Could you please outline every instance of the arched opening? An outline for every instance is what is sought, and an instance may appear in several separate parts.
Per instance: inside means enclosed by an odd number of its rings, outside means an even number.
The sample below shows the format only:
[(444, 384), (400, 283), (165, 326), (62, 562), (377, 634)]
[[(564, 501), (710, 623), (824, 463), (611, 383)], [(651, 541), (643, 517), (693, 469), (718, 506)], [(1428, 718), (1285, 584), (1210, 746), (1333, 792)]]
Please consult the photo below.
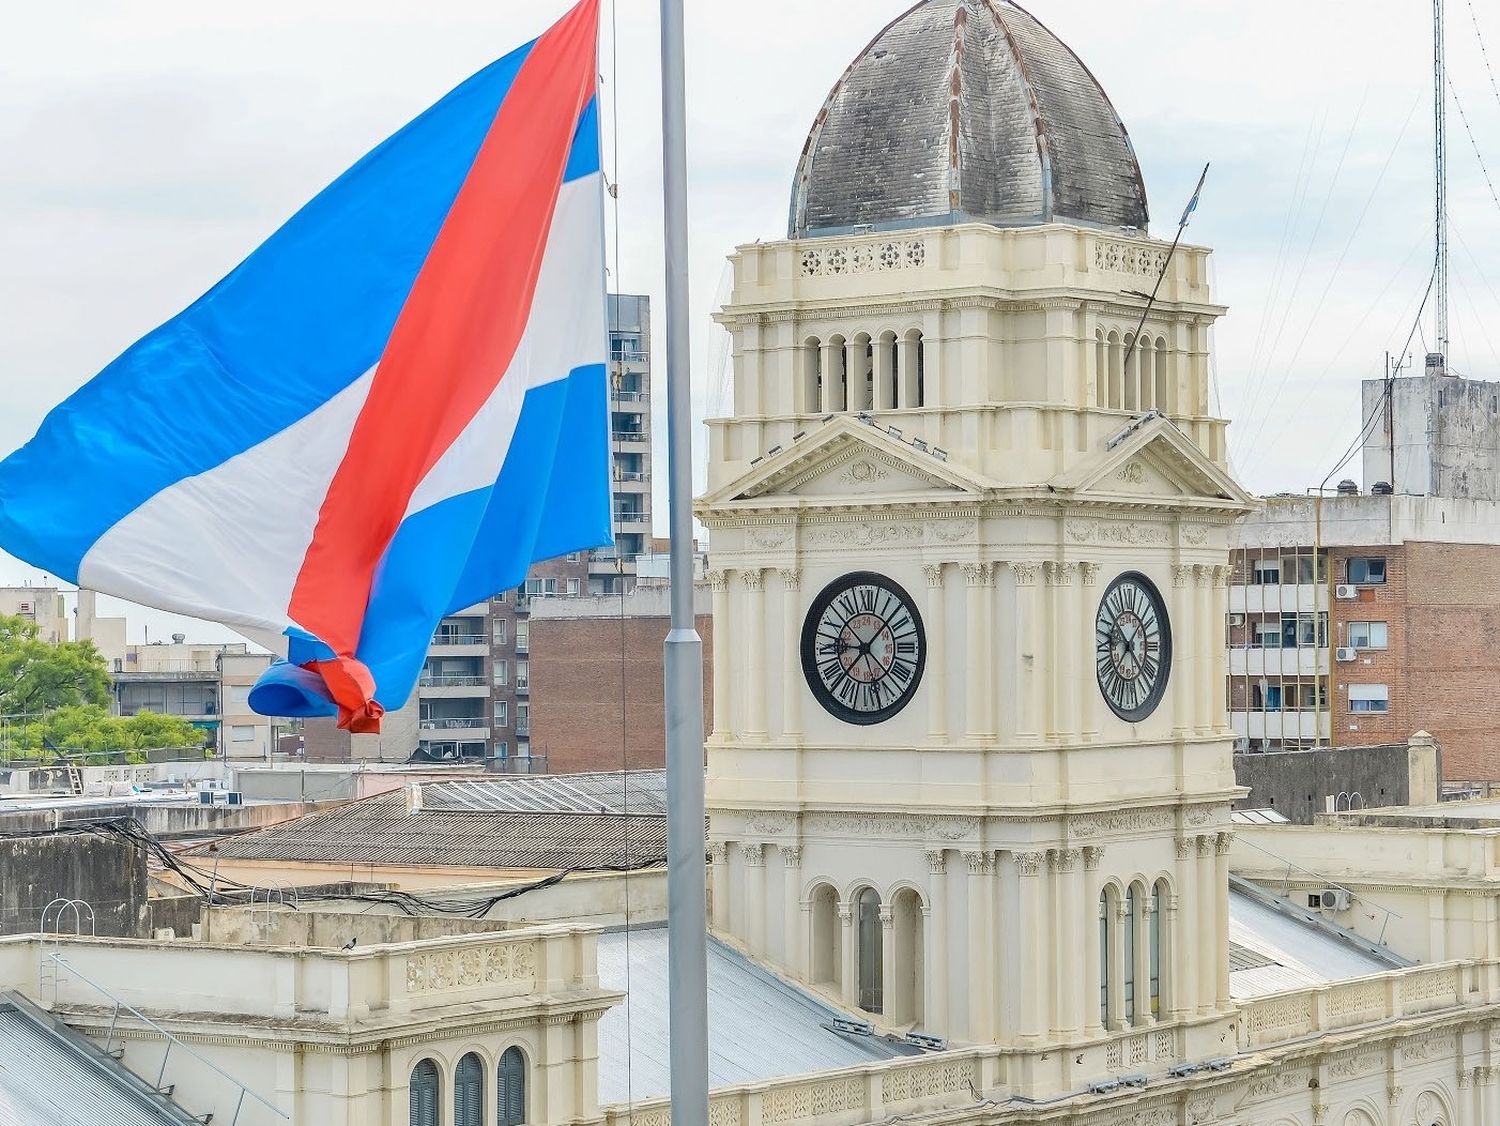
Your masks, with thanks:
[(800, 370), (798, 400), (795, 406), (797, 412), (803, 414), (816, 414), (822, 407), (821, 342), (815, 337), (809, 337), (804, 341), (800, 351)]
[(1122, 990), (1122, 1018), (1126, 1024), (1136, 1024), (1138, 1015), (1136, 1005), (1137, 979), (1136, 957), (1139, 947), (1137, 941), (1141, 902), (1137, 885), (1131, 884), (1126, 896), (1122, 932), (1123, 977)]
[(484, 1126), (484, 1066), (479, 1056), (470, 1052), (461, 1059), (456, 1069), (454, 1081), (454, 1126)]
[(501, 1055), (497, 1070), (497, 1126), (521, 1126), (527, 1121), (526, 1104), (526, 1061), (520, 1048), (512, 1046)]
[(875, 889), (866, 887), (857, 898), (857, 926), (858, 1002), (860, 1009), (873, 1014), (881, 1014), (883, 1010), (883, 976), (881, 898)]
[(1155, 342), (1154, 354), (1155, 408), (1165, 413), (1172, 413), (1174, 406), (1170, 392), (1165, 337), (1158, 337)]
[(1123, 402), (1123, 352), (1118, 332), (1111, 331), (1107, 337), (1108, 361), (1108, 408), (1113, 409), (1121, 409)]
[(823, 410), (827, 413), (841, 412), (847, 409), (847, 389), (848, 357), (845, 338), (835, 335), (823, 345), (822, 377), (823, 381)]
[(1103, 329), (1095, 329), (1093, 376), (1094, 385), (1093, 396), (1095, 405), (1101, 408), (1108, 407), (1108, 351)]
[(424, 1059), (414, 1067), (409, 1080), (409, 1126), (438, 1126), (440, 1110), (440, 1077), (438, 1067), (432, 1059)]
[(838, 894), (830, 885), (822, 884), (814, 890), (811, 897), (811, 947), (809, 964), (812, 982), (837, 987), (841, 985), (840, 962), (840, 924), (838, 916)]
[(1163, 943), (1164, 912), (1168, 898), (1168, 888), (1165, 880), (1158, 880), (1153, 887), (1150, 906), (1149, 941), (1150, 1009), (1153, 1018), (1160, 1019), (1162, 1009), (1164, 952)]
[(1133, 411), (1139, 408), (1138, 392), (1139, 380), (1140, 349), (1134, 346), (1135, 338), (1133, 334), (1127, 334), (1122, 341), (1124, 354), (1123, 365), (1122, 400), (1123, 409)]
[(915, 406), (920, 407), (927, 405), (926, 377), (925, 346), (925, 340), (922, 332), (917, 332), (915, 343)]
[(1112, 889), (1107, 887), (1100, 895), (1098, 906), (1098, 938), (1100, 994), (1099, 998), (1100, 1014), (1100, 1023), (1106, 1030), (1113, 1027), (1114, 996), (1117, 988), (1114, 969), (1115, 953), (1113, 919), (1115, 899)]
[(923, 1019), (925, 947), (924, 918), (920, 895), (910, 888), (898, 891), (892, 901), (893, 929), (892, 955), (893, 959), (892, 975), (893, 996), (885, 999), (885, 1014), (893, 1024), (921, 1024)]
[(849, 350), (850, 358), (849, 402), (848, 409), (852, 411), (869, 411), (875, 408), (874, 351), (870, 336), (862, 333), (855, 338)]

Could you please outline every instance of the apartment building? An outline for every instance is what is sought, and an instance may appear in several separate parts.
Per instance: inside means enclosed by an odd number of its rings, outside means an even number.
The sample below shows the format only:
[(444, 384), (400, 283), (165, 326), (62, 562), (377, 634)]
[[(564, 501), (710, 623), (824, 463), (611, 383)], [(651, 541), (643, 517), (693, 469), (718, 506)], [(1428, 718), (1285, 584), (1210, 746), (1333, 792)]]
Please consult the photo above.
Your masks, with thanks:
[(21, 618), (38, 626), (40, 640), (53, 644), (70, 641), (69, 623), (62, 592), (55, 587), (23, 586), (19, 587), (0, 587), (0, 615)]

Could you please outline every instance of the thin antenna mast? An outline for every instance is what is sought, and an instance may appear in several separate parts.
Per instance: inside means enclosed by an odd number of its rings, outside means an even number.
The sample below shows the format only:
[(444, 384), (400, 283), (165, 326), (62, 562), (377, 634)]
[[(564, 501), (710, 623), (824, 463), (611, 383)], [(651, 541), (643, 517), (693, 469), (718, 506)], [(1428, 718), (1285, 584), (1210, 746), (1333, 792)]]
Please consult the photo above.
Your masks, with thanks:
[(1446, 69), (1445, 46), (1445, 0), (1434, 0), (1434, 103), (1435, 175), (1436, 271), (1435, 350), (1442, 358), (1442, 368), (1446, 369), (1449, 346), (1448, 249), (1448, 223), (1446, 161)]

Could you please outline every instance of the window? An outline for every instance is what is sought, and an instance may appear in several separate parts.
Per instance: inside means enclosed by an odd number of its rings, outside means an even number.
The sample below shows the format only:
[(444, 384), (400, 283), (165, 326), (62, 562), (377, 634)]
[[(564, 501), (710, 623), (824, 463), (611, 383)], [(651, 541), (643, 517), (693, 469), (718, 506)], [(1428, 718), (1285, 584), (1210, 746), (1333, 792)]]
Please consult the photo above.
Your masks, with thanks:
[(1108, 890), (1100, 894), (1098, 920), (1099, 977), (1100, 985), (1100, 1024), (1105, 1028), (1110, 1028), (1110, 996), (1113, 985), (1112, 975), (1113, 950), (1111, 941), (1110, 910), (1111, 902)]
[(493, 706), (494, 722), (496, 727), (503, 727), (508, 725), (508, 711), (509, 705), (507, 700), (495, 700)]
[(1275, 585), (1281, 583), (1280, 559), (1271, 559), (1269, 560), (1257, 560), (1252, 563), (1251, 585)]
[(238, 743), (255, 742), (256, 728), (252, 725), (233, 725), (230, 729), (230, 736), (231, 742)]
[(1349, 685), (1350, 711), (1354, 713), (1387, 713), (1389, 709), (1389, 688), (1385, 685)]
[(519, 1126), (526, 1122), (526, 1068), (524, 1056), (519, 1048), (511, 1047), (504, 1052), (498, 1065), (497, 1084), (497, 1126)]
[(1257, 622), (1252, 625), (1251, 648), (1278, 649), (1282, 646), (1282, 631), (1279, 622)]
[(1153, 888), (1150, 903), (1149, 936), (1150, 1010), (1152, 1017), (1160, 1019), (1162, 994), (1162, 917), (1166, 902), (1166, 886), (1164, 881), (1158, 881)]
[(507, 592), (502, 591), (493, 596), (492, 603), (498, 606), (504, 606), (507, 600)]
[(1123, 923), (1123, 1018), (1126, 1024), (1136, 1024), (1136, 942), (1140, 904), (1136, 888), (1133, 884), (1128, 891), (1125, 902), (1125, 917)]
[(1278, 685), (1265, 685), (1255, 684), (1252, 691), (1252, 704), (1255, 709), (1270, 712), (1279, 712), (1282, 707), (1282, 687)]
[(494, 620), (493, 624), (495, 645), (499, 647), (507, 645), (509, 637), (509, 619), (505, 618), (499, 618)]
[(1327, 611), (1316, 614), (1310, 612), (1286, 613), (1281, 614), (1282, 648), (1307, 648), (1314, 647), (1323, 648), (1327, 646), (1327, 636), (1328, 618)]
[(1384, 557), (1350, 557), (1347, 563), (1348, 583), (1355, 585), (1369, 585), (1384, 584), (1386, 580), (1386, 561)]
[(484, 1089), (483, 1063), (475, 1053), (469, 1053), (461, 1059), (455, 1071), (454, 1088), (454, 1126), (484, 1126)]
[(581, 592), (581, 581), (577, 578), (569, 578), (567, 581), (567, 594), (570, 596), (578, 596)]
[(529, 647), (529, 622), (525, 621), (517, 621), (516, 626), (516, 639), (515, 644), (517, 652), (524, 653), (528, 651)]
[(508, 660), (502, 659), (496, 659), (493, 663), (493, 680), (494, 684), (502, 686), (508, 684), (509, 674), (509, 664)]
[(573, 564), (580, 562), (581, 553), (575, 551), (567, 554), (566, 561)]
[(1281, 569), (1289, 581), (1294, 579), (1297, 584), (1304, 585), (1326, 581), (1326, 555), (1317, 556), (1316, 575), (1314, 568), (1314, 557), (1310, 555), (1287, 555), (1281, 559)]
[(1348, 627), (1348, 643), (1351, 648), (1362, 649), (1386, 650), (1388, 646), (1388, 624), (1384, 622), (1349, 622)]
[(439, 1073), (436, 1065), (431, 1059), (423, 1059), (412, 1071), (409, 1083), (409, 1126), (438, 1126), (440, 1094), (439, 1087)]
[(518, 703), (516, 709), (516, 732), (518, 736), (529, 736), (529, 705), (522, 703)]
[(883, 990), (881, 903), (879, 893), (872, 888), (865, 888), (857, 898), (859, 1008), (876, 1015), (882, 1012)]
[(250, 686), (225, 685), (225, 703), (227, 712), (241, 714), (252, 712), (249, 702)]
[(557, 593), (557, 578), (528, 578), (525, 582), (525, 591), (528, 596), (551, 597)]
[(521, 690), (529, 689), (529, 660), (525, 659), (518, 659), (516, 663), (516, 687)]

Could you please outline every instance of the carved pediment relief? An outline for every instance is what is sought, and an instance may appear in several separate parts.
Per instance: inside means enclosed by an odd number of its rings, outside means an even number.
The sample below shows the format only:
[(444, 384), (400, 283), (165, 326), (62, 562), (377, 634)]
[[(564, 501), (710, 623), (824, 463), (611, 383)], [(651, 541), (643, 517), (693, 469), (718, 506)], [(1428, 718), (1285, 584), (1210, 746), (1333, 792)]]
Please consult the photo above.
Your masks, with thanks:
[(1049, 483), (1054, 492), (1144, 499), (1218, 501), (1248, 509), (1256, 504), (1255, 499), (1169, 420), (1159, 417), (1148, 421), (1111, 448)]

